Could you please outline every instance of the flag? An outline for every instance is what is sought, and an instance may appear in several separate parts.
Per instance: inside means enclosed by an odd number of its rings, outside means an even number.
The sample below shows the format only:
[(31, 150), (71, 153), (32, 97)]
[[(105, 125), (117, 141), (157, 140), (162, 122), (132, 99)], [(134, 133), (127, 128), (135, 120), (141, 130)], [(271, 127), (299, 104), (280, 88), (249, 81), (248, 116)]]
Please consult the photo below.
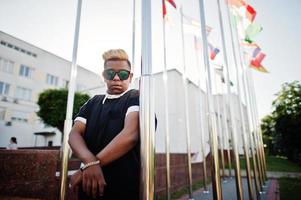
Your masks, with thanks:
[(234, 6), (238, 8), (245, 5), (246, 3), (242, 0), (226, 0), (226, 3), (231, 6)]
[(210, 59), (213, 60), (214, 60), (216, 56), (220, 51), (219, 49), (215, 47), (210, 43), (208, 41), (208, 45), (210, 53)]
[(242, 41), (240, 44), (243, 46), (252, 48), (256, 48), (259, 47), (258, 44), (252, 41), (250, 42)]
[(256, 12), (253, 7), (252, 7), (249, 5), (244, 6), (246, 7), (246, 16), (250, 22), (253, 22), (255, 18), (256, 14)]
[(173, 7), (176, 9), (177, 7), (174, 1), (172, 0), (162, 0), (162, 6), (163, 18), (165, 18), (165, 16), (167, 13), (167, 11), (165, 1), (169, 2), (172, 6)]
[(260, 53), (261, 49), (258, 47), (256, 47), (253, 52), (252, 55), (253, 59), (254, 58)]
[[(201, 25), (199, 21), (187, 15), (183, 14), (184, 22), (183, 24), (184, 30), (186, 33), (196, 35), (200, 35), (201, 33), (200, 31)], [(207, 25), (206, 26), (206, 35), (208, 36), (210, 33), (212, 29), (213, 28)]]
[(254, 42), (252, 40), (252, 38), (255, 36), (264, 29), (259, 25), (254, 23), (251, 24), (247, 27), (245, 31), (245, 35), (244, 40), (249, 43), (250, 43)]
[(250, 67), (258, 71), (267, 73), (268, 71), (263, 67), (261, 63), (263, 59), (264, 59), (266, 55), (264, 53), (260, 52), (258, 52), (255, 57), (256, 58), (251, 59), (250, 63)]

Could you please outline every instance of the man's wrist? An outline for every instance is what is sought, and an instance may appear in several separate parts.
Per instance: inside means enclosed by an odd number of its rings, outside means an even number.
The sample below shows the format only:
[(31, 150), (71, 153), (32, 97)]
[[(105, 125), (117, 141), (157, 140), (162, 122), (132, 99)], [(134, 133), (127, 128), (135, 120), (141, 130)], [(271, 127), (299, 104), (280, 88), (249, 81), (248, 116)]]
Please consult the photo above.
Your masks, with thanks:
[(80, 170), (83, 171), (89, 167), (95, 165), (100, 165), (100, 161), (98, 160), (94, 161), (92, 161), (87, 163), (80, 167)]

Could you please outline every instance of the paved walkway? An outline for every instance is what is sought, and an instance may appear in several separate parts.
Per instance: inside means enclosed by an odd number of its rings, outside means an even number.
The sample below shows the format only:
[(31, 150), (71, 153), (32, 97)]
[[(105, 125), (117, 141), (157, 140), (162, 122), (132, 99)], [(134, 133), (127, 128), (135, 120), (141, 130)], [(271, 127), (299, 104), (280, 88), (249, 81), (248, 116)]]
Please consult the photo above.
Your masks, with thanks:
[[(280, 199), (278, 189), (279, 189), (278, 185), (277, 180), (273, 179), (269, 179), (266, 184), (266, 187), (263, 187), (264, 191), (260, 196), (260, 200), (276, 200)], [(236, 193), (235, 179), (231, 178), (224, 181), (222, 183), (222, 191), (223, 199), (226, 200), (237, 200)], [(209, 189), (209, 193), (204, 193), (204, 190), (202, 189), (195, 191), (193, 195), (194, 199), (195, 200), (211, 200), (213, 199), (212, 194), (212, 188), (210, 184), (208, 187)], [(248, 192), (247, 179), (243, 177), (242, 181), (243, 185), (244, 199), (246, 200), (250, 199), (248, 197)], [(189, 199), (187, 195), (183, 197), (178, 200), (185, 200)], [(255, 194), (254, 192), (254, 196), (255, 198)]]

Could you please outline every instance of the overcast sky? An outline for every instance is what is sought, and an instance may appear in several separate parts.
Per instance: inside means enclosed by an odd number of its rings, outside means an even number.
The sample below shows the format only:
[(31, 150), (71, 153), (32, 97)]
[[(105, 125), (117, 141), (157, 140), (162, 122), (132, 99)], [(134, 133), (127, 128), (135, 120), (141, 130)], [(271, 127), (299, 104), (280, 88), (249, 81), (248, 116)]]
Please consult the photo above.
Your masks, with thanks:
[[(253, 70), (254, 83), (260, 118), (271, 111), (271, 104), (275, 94), (280, 90), (281, 84), (295, 80), (301, 80), (301, 68), (299, 60), (301, 44), (300, 40), (301, 30), (301, 0), (253, 0), (247, 2), (257, 10), (256, 22), (262, 25), (263, 31), (254, 38), (266, 55), (263, 64), (271, 73), (265, 74)], [(71, 61), (74, 30), (76, 6), (76, 0), (0, 0), (0, 30), (67, 59)], [(132, 57), (132, 0), (110, 0), (104, 1), (90, 0), (83, 1), (81, 21), (81, 26), (78, 57), (78, 63), (82, 66), (98, 73), (102, 70), (102, 62), (101, 55), (105, 50), (113, 48), (124, 48)], [(171, 19), (167, 29), (167, 63), (169, 68), (177, 67), (181, 70), (183, 63), (181, 48), (182, 48), (179, 20), (179, 13), (168, 10)], [(156, 72), (162, 69), (163, 64), (161, 0), (152, 1), (153, 39), (153, 65)], [(205, 0), (207, 25), (213, 27), (211, 39), (221, 48), (221, 43), (216, 5), (216, 1)], [(175, 0), (179, 8), (182, 4), (185, 13), (197, 19), (199, 18), (198, 1)], [(135, 63), (140, 63), (140, 26), (141, 2), (136, 0), (136, 21), (137, 25), (136, 34), (136, 54)], [(193, 76), (196, 61), (189, 56), (192, 52), (193, 36), (185, 36), (187, 54), (186, 65), (190, 66), (190, 75)], [(217, 62), (222, 62), (221, 56), (217, 58)], [(228, 38), (225, 44), (229, 44)], [(139, 69), (135, 70), (139, 74)]]

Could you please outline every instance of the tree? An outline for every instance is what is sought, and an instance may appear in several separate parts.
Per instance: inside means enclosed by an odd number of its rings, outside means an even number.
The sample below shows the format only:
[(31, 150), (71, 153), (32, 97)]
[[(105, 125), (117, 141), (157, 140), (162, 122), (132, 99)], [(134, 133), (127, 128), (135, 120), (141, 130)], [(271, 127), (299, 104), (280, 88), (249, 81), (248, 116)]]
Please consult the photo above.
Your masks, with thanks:
[(277, 97), (272, 103), (274, 111), (273, 110), (272, 115), (269, 119), (269, 127), (271, 127), (270, 132), (273, 137), (274, 147), (278, 152), (288, 157), (288, 159), (297, 163), (301, 164), (301, 84), (297, 81), (290, 83), (283, 83), (281, 90), (277, 95), (276, 93)]
[[(68, 90), (66, 89), (48, 89), (40, 93), (39, 97), (38, 102), (37, 102), (40, 108), (37, 114), (46, 125), (58, 128), (61, 131), (62, 135), (61, 142), (63, 138), (64, 128), (64, 122), (66, 115), (67, 102)], [(75, 93), (74, 102), (73, 113), (73, 117), (77, 114), (80, 108), (90, 97), (86, 94), (79, 93)]]

